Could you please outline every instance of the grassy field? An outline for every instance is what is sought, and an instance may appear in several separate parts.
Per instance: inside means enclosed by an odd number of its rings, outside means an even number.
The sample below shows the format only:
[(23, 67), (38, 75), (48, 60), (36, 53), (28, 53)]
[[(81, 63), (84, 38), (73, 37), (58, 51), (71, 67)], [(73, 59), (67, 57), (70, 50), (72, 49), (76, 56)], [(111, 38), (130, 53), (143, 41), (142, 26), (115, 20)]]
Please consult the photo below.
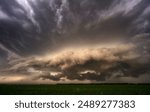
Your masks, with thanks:
[(0, 94), (3, 95), (150, 95), (150, 84), (60, 84), (56, 85), (0, 85)]

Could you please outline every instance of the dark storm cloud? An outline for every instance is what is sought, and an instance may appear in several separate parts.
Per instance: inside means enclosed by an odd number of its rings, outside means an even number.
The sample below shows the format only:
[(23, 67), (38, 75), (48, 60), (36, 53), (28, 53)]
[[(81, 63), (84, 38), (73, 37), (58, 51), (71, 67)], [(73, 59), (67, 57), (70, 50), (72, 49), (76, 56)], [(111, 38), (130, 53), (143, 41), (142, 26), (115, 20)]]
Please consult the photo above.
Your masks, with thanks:
[(7, 55), (8, 54), (4, 53), (6, 52), (1, 49), (0, 50), (0, 54), (1, 52), (0, 57), (0, 66), (2, 66), (5, 62), (6, 61), (5, 58)]
[[(138, 78), (142, 76), (149, 75), (150, 57), (150, 16), (150, 0), (106, 0), (108, 1), (100, 0), (1, 0), (0, 3), (0, 66), (7, 63), (8, 64), (6, 69), (0, 70), (2, 74), (18, 74), (31, 75), (31, 79), (36, 80), (42, 78), (42, 80), (47, 80), (47, 79), (55, 81), (66, 80), (79, 80), (106, 81), (114, 77), (118, 79), (127, 77), (132, 78)], [(53, 59), (50, 58), (45, 61), (40, 61), (35, 58), (31, 58), (30, 56), (48, 53), (52, 56), (55, 51), (57, 53), (57, 57)], [(86, 52), (74, 49), (70, 52), (65, 52), (64, 54), (58, 53), (59, 49), (63, 50), (69, 48), (76, 47), (80, 48), (82, 46), (86, 46)], [(99, 45), (105, 44), (105, 48), (99, 48), (97, 47), (90, 49), (90, 46), (94, 46), (98, 44)], [(117, 48), (108, 48), (109, 44), (115, 44), (119, 47)], [(130, 46), (127, 42), (134, 46), (134, 47)], [(119, 45), (115, 43), (120, 42)], [(28, 56), (28, 58), (24, 57)]]
[[(117, 39), (125, 39), (130, 35), (135, 35), (138, 33), (145, 33), (149, 32), (149, 24), (148, 26), (149, 20), (149, 0), (113, 0), (109, 1), (93, 0), (48, 0), (22, 0), (24, 1), (18, 0), (2, 0), (0, 3), (0, 43), (12, 51), (20, 55), (26, 55), (39, 53), (46, 52), (46, 48), (52, 51), (69, 43), (74, 43), (74, 42), (78, 43), (78, 41), (83, 41), (84, 43), (88, 42), (92, 39), (94, 41), (93, 44), (98, 41), (99, 42), (103, 42), (103, 40), (111, 41)], [(145, 25), (144, 27), (143, 22)]]

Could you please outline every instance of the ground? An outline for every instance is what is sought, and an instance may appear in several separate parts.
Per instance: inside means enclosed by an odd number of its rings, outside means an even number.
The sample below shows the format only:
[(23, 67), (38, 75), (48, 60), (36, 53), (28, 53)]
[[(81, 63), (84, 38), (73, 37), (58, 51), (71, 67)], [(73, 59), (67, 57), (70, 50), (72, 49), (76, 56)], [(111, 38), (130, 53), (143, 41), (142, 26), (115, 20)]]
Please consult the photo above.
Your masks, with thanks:
[(0, 94), (3, 95), (149, 95), (150, 93), (150, 84), (65, 84), (47, 85), (12, 85), (9, 84), (5, 85), (0, 85)]

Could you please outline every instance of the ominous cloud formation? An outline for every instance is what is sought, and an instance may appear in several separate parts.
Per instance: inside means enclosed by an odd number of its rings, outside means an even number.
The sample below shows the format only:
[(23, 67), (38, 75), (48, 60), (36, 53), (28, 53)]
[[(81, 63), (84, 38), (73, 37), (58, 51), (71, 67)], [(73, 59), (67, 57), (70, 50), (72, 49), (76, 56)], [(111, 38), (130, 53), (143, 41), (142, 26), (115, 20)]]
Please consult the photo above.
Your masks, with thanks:
[[(106, 47), (105, 48), (101, 47), (97, 48), (87, 48), (75, 49), (65, 50), (61, 52), (51, 55), (34, 58), (30, 58), (23, 60), (19, 60), (19, 64), (18, 62), (13, 62), (9, 63), (11, 67), (8, 67), (5, 71), (3, 68), (3, 73), (8, 74), (24, 74), (28, 75), (34, 80), (41, 80), (46, 81), (44, 80), (59, 81), (76, 80), (83, 81), (89, 80), (92, 82), (107, 82), (109, 79), (111, 83), (115, 79), (122, 80), (122, 82), (128, 82), (128, 80), (125, 80), (121, 78), (136, 78), (139, 80), (140, 77), (144, 75), (148, 76), (150, 71), (149, 70), (150, 63), (149, 62), (149, 57), (141, 55), (137, 50), (137, 46), (130, 44), (123, 45), (119, 45)], [(144, 82), (149, 82), (149, 79), (145, 79)]]
[(150, 67), (150, 38), (150, 21), (149, 17), (150, 9), (150, 0), (106, 0), (108, 1), (100, 0), (1, 0), (0, 3), (0, 83), (23, 83), (55, 83), (60, 82), (64, 83), (69, 82), (131, 82), (139, 83), (137, 82), (149, 83)]

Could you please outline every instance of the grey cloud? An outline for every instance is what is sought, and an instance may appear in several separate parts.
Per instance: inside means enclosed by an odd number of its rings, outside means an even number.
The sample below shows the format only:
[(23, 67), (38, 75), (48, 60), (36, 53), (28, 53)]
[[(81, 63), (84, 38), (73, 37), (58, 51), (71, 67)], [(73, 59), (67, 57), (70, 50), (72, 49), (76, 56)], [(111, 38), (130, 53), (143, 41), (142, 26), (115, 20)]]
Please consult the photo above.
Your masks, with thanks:
[(9, 16), (2, 11), (0, 11), (0, 16), (1, 14), (0, 19), (9, 19)]
[[(0, 42), (6, 47), (12, 51), (22, 56), (26, 55), (37, 54), (42, 53), (38, 51), (48, 52), (47, 51), (51, 51), (59, 49), (69, 43), (70, 44), (78, 43), (81, 39), (85, 43), (91, 40), (101, 42), (109, 40), (109, 41), (114, 40), (128, 40), (130, 35), (135, 35), (138, 33), (148, 32), (149, 26), (146, 20), (149, 16), (142, 16), (142, 14), (146, 14), (149, 6), (149, 0), (117, 0), (107, 1), (91, 0), (93, 1), (87, 0), (42, 0), (44, 1), (38, 0), (6, 0), (0, 2), (1, 11), (2, 15), (1, 18), (9, 17), (9, 21), (6, 19), (1, 20), (0, 28), (1, 30), (0, 34), (1, 34)], [(39, 47), (39, 43), (41, 46), (43, 47)], [(6, 26), (7, 28), (3, 27)]]

